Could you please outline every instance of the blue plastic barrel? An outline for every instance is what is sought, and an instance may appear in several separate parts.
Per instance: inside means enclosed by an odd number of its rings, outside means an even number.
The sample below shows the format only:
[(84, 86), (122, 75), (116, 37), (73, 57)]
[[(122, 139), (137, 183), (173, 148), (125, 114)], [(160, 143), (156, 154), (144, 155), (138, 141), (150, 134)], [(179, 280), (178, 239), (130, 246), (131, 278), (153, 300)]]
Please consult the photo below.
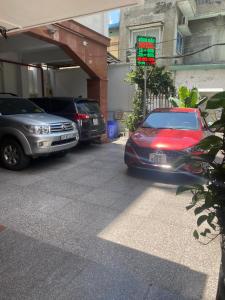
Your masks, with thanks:
[(118, 122), (114, 120), (111, 120), (107, 122), (107, 134), (109, 139), (113, 139), (118, 137)]

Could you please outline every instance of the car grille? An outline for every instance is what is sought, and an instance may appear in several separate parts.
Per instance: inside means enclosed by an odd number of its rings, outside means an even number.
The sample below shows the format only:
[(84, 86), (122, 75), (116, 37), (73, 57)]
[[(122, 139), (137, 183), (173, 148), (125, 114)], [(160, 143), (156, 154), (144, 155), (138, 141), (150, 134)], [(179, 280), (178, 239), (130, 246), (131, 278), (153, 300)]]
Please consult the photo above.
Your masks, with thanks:
[(50, 127), (51, 133), (62, 132), (72, 131), (73, 129), (72, 123), (70, 122), (63, 122), (59, 123), (54, 123), (50, 124)]
[(176, 161), (176, 160), (180, 158), (185, 154), (181, 151), (177, 151), (163, 150), (159, 149), (159, 150), (148, 148), (144, 148), (140, 147), (135, 144), (132, 144), (132, 147), (135, 151), (140, 159), (149, 161), (149, 156), (152, 152), (153, 153), (160, 151), (161, 153), (166, 155), (168, 164), (169, 163), (172, 163)]
[(62, 145), (65, 144), (76, 141), (76, 138), (73, 138), (65, 140), (57, 141), (52, 142), (52, 146)]

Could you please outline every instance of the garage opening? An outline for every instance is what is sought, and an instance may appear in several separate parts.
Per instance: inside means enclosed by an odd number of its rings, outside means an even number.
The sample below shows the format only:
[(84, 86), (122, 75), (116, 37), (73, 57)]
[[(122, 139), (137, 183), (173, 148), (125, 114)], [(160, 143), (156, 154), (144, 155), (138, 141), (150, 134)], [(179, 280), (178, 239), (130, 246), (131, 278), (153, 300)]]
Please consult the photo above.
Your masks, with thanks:
[(8, 39), (0, 38), (0, 92), (11, 93), (24, 97), (59, 96), (87, 97), (99, 101), (102, 112), (107, 118), (107, 47), (109, 44), (109, 39), (74, 21), (68, 21), (49, 25), (36, 28), (29, 31), (17, 33), (8, 37)]

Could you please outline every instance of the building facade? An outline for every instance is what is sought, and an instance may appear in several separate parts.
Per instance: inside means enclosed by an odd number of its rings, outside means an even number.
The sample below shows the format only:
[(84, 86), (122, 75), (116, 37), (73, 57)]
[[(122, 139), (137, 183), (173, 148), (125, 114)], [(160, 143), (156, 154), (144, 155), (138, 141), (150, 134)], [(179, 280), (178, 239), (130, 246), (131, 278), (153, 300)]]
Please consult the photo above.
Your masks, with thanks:
[(208, 96), (219, 91), (225, 90), (225, 83), (222, 79), (225, 75), (225, 45), (217, 45), (215, 44), (225, 43), (225, 0), (168, 0), (159, 2), (155, 0), (145, 0), (144, 5), (122, 9), (121, 14), (119, 48), (119, 58), (123, 61), (135, 66), (135, 45), (137, 35), (147, 35), (156, 37), (157, 43), (156, 47), (157, 65), (164, 65), (174, 73), (175, 82), (176, 86), (184, 84), (191, 88), (195, 86), (199, 88), (201, 93)]

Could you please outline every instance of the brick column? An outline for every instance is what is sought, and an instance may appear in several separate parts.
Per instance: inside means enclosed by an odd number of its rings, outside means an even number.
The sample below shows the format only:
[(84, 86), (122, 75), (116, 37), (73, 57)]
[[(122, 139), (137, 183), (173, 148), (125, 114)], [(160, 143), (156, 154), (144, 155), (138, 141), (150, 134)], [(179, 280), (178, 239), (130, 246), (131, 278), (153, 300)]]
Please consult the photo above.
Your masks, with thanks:
[(95, 100), (96, 100), (99, 102), (101, 111), (103, 114), (105, 118), (106, 121), (108, 117), (107, 94), (107, 90), (108, 80), (106, 79), (101, 79), (95, 78), (93, 79), (87, 79), (87, 92), (88, 98)]
[[(106, 122), (107, 122), (108, 116), (107, 94), (107, 90), (108, 80), (106, 79), (102, 79), (94, 78), (92, 79), (87, 79), (87, 92), (88, 98), (95, 100), (96, 100), (99, 102), (101, 111), (103, 114)], [(102, 142), (105, 143), (109, 142), (108, 137), (107, 139), (107, 134), (104, 134), (102, 137)]]

